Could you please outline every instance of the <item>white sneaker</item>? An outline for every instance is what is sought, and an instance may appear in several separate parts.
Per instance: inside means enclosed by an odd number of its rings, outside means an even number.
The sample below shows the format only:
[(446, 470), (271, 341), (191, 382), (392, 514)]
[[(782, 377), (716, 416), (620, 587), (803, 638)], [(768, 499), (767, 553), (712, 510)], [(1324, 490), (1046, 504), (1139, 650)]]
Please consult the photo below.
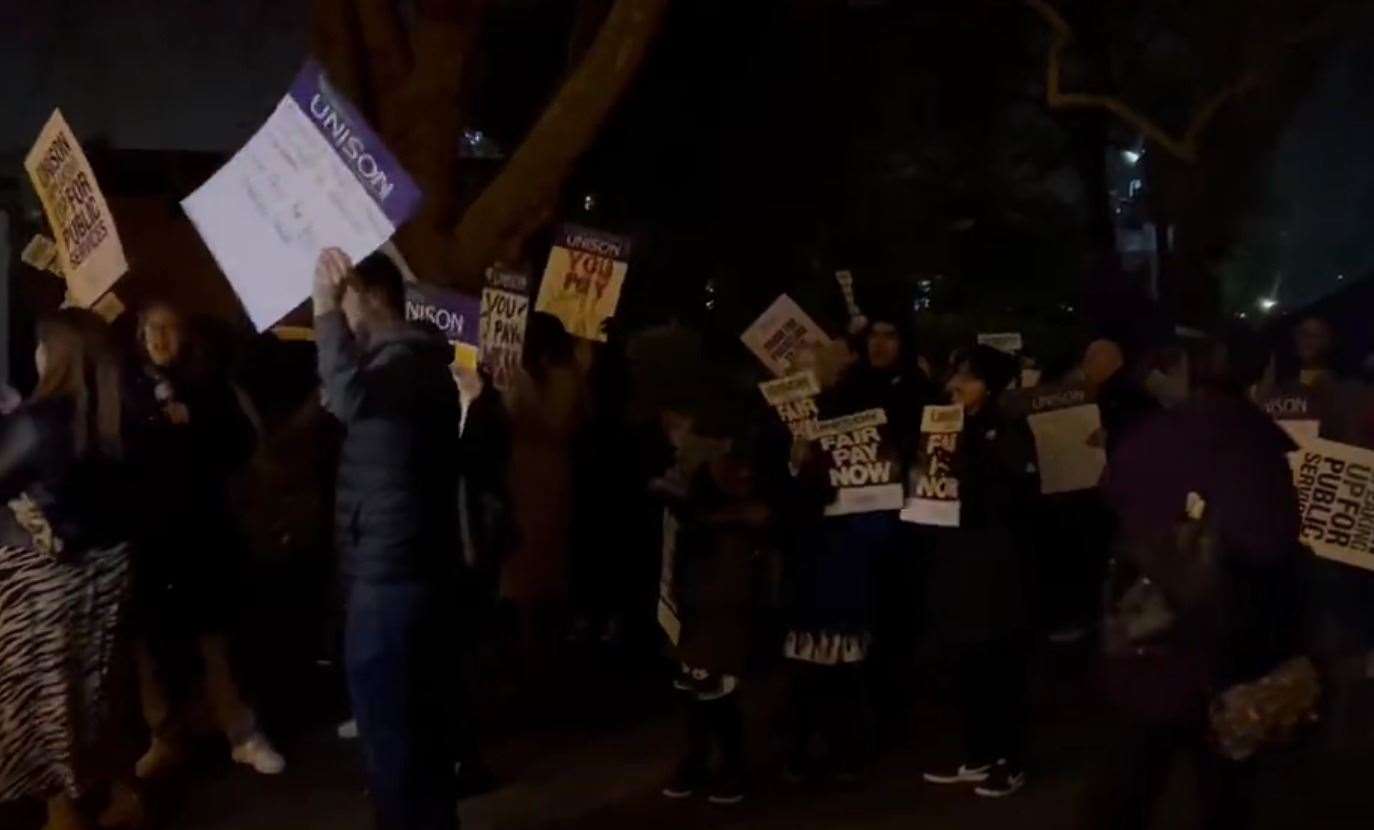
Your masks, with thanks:
[(1026, 783), (1026, 776), (1023, 770), (1010, 767), (1006, 761), (999, 761), (989, 773), (987, 777), (974, 791), (977, 796), (988, 798), (1003, 798), (1013, 795), (1022, 789)]
[(976, 764), (971, 766), (967, 764), (962, 764), (954, 769), (941, 769), (928, 771), (923, 774), (924, 780), (929, 783), (938, 784), (980, 783), (987, 780), (994, 766), (990, 764)]
[(356, 719), (350, 719), (338, 725), (336, 732), (339, 739), (344, 740), (355, 740), (359, 737), (358, 725)]
[(233, 748), (231, 752), (232, 761), (252, 767), (257, 773), (265, 775), (277, 775), (285, 770), (285, 760), (270, 744), (264, 736), (259, 733)]

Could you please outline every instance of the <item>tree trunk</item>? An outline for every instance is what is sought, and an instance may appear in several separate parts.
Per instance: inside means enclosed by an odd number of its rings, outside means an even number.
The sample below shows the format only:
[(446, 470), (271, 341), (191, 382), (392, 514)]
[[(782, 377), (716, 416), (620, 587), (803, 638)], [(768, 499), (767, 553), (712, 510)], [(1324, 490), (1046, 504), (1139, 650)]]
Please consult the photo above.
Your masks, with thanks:
[(324, 66), (334, 87), (356, 105), (370, 118), (375, 119), (376, 115), (369, 106), (370, 102), (365, 96), (368, 89), (365, 60), (360, 47), (360, 27), (357, 10), (352, 0), (314, 0), (312, 8), (311, 46), (314, 57)]
[(397, 243), (414, 271), (425, 281), (444, 283), (452, 281), (446, 262), (451, 231), (458, 217), (455, 183), (462, 133), (468, 110), (463, 92), (471, 89), (465, 74), (469, 67), (486, 0), (470, 0), (435, 9), (422, 4), (411, 41), (415, 61), (407, 82), (395, 98), (393, 106), (383, 107), (386, 136), (390, 146), (426, 194), (419, 214), (398, 232)]
[(479, 286), (484, 269), (500, 260), (517, 257), (525, 241), (556, 212), (559, 192), (579, 158), (597, 136), (608, 115), (623, 96), (640, 67), (668, 9), (669, 0), (617, 0), (578, 68), (573, 72), (502, 171), (469, 208), (451, 237), (447, 266), (442, 273), (445, 280), (469, 291)]

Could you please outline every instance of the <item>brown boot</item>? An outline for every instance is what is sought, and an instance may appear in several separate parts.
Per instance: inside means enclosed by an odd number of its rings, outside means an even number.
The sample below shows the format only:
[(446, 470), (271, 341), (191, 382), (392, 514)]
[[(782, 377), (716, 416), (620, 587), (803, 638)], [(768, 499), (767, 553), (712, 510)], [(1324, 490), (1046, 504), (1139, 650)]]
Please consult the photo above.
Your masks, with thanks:
[(163, 777), (178, 768), (185, 760), (183, 751), (177, 743), (161, 738), (154, 738), (149, 748), (135, 765), (135, 776), (141, 780), (149, 780)]
[(109, 830), (135, 830), (146, 824), (146, 814), (142, 800), (135, 788), (126, 782), (117, 782), (112, 785), (108, 804), (97, 820), (99, 827)]
[(42, 830), (92, 830), (90, 826), (74, 801), (68, 796), (64, 794), (49, 799), (47, 803), (48, 819)]

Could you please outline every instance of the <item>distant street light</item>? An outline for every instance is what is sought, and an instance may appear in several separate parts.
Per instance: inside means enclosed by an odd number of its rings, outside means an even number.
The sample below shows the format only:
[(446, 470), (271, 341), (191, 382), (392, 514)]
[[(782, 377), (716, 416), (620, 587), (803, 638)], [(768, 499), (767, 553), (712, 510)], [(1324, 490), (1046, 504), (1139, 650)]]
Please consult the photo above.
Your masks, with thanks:
[(1122, 156), (1129, 164), (1133, 165), (1137, 164), (1142, 156), (1142, 152), (1127, 149), (1122, 151)]
[(1278, 302), (1275, 298), (1265, 297), (1259, 299), (1258, 306), (1261, 310), (1267, 313), (1277, 307)]

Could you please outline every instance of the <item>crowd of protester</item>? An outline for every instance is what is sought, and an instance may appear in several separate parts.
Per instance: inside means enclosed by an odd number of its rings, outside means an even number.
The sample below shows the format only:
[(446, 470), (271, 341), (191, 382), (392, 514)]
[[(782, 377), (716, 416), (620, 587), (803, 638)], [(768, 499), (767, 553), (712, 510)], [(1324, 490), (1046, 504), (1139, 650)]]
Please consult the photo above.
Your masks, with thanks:
[[(747, 757), (745, 705), (761, 666), (782, 667), (786, 681), (784, 780), (858, 780), (911, 711), (921, 644), (934, 643), (953, 688), (960, 750), (924, 773), (926, 783), (1007, 798), (1033, 782), (1031, 666), (1042, 633), (1062, 644), (1099, 636), (1103, 701), (1115, 715), (1114, 750), (1097, 765), (1078, 818), (1086, 828), (1145, 827), (1177, 754), (1193, 754), (1205, 827), (1248, 827), (1255, 752), (1227, 752), (1214, 717), (1218, 695), (1268, 677), (1307, 692), (1320, 681), (1331, 701), (1364, 676), (1374, 628), (1369, 574), (1303, 552), (1288, 454), (1297, 446), (1254, 401), (1287, 387), (1305, 390), (1320, 406), (1323, 438), (1374, 448), (1374, 413), (1367, 385), (1334, 369), (1334, 331), (1321, 320), (1303, 320), (1279, 353), (1241, 327), (1186, 344), (1092, 341), (1053, 381), (1083, 385), (1100, 410), (1106, 471), (1097, 489), (1042, 496), (1039, 455), (1025, 415), (1005, 403), (1008, 391), (1037, 383), (1029, 357), (963, 343), (938, 356), (919, 341), (906, 304), (869, 308), (843, 337), (810, 353), (819, 419), (881, 409), (905, 464), (915, 458), (925, 407), (953, 403), (964, 410), (956, 463), (961, 519), (953, 528), (904, 523), (895, 509), (831, 515), (836, 494), (815, 444), (764, 406), (681, 400), (634, 419), (628, 357), (616, 334), (601, 346), (571, 338), (555, 316), (531, 314), (522, 369), (511, 390), (496, 390), (484, 369), (459, 368), (439, 335), (404, 320), (402, 276), (382, 255), (354, 265), (333, 249), (321, 255), (313, 298), (321, 403), (334, 422), (333, 543), (343, 588), (338, 638), (353, 720), (339, 734), (357, 738), (380, 827), (452, 829), (463, 776), (493, 786), (478, 747), (476, 654), (484, 620), (510, 608), (513, 660), (526, 689), (547, 688), (569, 643), (617, 644), (652, 625), (659, 585), (669, 585), (671, 682), (683, 704), (684, 745), (662, 795), (737, 804), (760, 771)], [(244, 562), (249, 542), (228, 490), (266, 436), (253, 404), (176, 308), (154, 302), (138, 315), (135, 342), (121, 348), (101, 318), (76, 308), (57, 311), (38, 327), (37, 388), (0, 425), (0, 666), (0, 799), (46, 798), (52, 829), (138, 824), (141, 783), (165, 777), (184, 762), (195, 709), (206, 709), (235, 761), (271, 776), (287, 765), (261, 729), (232, 657), (233, 620), (255, 588)]]

